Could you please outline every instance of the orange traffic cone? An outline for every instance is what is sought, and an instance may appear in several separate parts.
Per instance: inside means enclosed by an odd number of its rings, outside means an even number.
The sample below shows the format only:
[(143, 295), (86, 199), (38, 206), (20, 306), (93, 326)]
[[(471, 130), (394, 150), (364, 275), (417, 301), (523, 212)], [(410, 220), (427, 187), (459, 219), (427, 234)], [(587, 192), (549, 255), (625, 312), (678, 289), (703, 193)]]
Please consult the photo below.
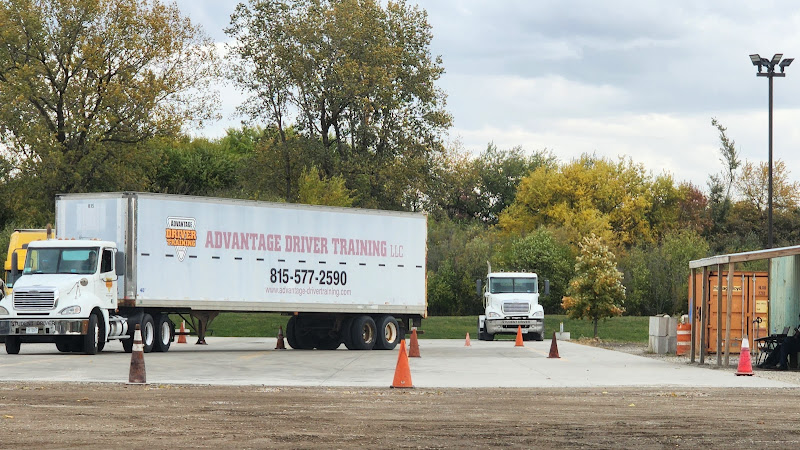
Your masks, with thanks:
[(284, 338), (282, 328), (282, 326), (279, 326), (279, 332), (277, 338), (277, 343), (275, 349), (286, 349), (284, 342)]
[(404, 338), (401, 342), (394, 378), (391, 387), (394, 388), (413, 388), (408, 359), (405, 348), (405, 341)]
[(471, 345), (469, 333), (466, 333), (465, 347), (470, 347)]
[(737, 376), (751, 376), (753, 375), (751, 358), (747, 336), (744, 336), (741, 347), (739, 360), (738, 369), (736, 373)]
[(186, 335), (185, 322), (186, 321), (182, 321), (181, 324), (179, 331), (179, 336), (177, 341), (180, 345), (182, 342), (183, 344), (187, 343)]
[(524, 347), (522, 335), (521, 330), (521, 326), (518, 326), (517, 334), (516, 336), (515, 347)]
[(412, 332), (410, 341), (410, 345), (407, 357), (421, 357), (418, 343), (417, 334), (416, 328), (412, 328)]
[(554, 331), (552, 339), (550, 350), (548, 358), (560, 358), (558, 351), (557, 344), (556, 335)]
[(129, 375), (129, 380), (128, 384), (146, 384), (145, 365), (143, 355), (143, 348), (140, 325), (136, 324), (133, 344), (132, 348), (131, 361)]

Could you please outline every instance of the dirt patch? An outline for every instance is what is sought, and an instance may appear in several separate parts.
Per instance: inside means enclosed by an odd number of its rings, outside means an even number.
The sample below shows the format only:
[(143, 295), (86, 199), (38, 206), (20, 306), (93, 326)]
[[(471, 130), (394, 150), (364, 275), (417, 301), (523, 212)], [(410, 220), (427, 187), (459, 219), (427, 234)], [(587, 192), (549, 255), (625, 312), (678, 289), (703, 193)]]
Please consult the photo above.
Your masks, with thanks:
[(231, 387), (209, 386), (32, 383), (0, 383), (0, 429), (3, 447), (48, 448), (165, 448), (190, 447), (239, 448), (464, 448), (487, 447), (561, 448), (584, 447), (604, 448), (663, 447), (764, 448), (770, 445), (791, 449), (800, 445), (800, 430), (787, 424), (787, 411), (794, 411), (800, 389), (655, 389), (649, 388), (533, 389), (397, 389)]

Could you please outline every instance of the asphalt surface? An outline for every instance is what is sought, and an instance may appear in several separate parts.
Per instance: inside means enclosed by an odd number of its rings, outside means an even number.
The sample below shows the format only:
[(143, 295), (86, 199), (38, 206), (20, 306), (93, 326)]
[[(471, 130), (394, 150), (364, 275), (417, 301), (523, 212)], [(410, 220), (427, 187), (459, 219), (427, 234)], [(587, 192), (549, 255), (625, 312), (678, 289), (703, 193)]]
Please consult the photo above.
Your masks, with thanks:
[[(735, 376), (732, 372), (695, 365), (671, 362), (565, 341), (557, 342), (559, 358), (549, 358), (551, 341), (525, 342), (523, 347), (515, 347), (514, 341), (472, 342), (468, 348), (463, 340), (442, 340), (420, 339), (419, 343), (421, 358), (408, 358), (412, 382), (415, 387), (434, 388), (521, 388), (674, 386), (679, 387), (794, 387), (798, 385), (757, 376)], [(174, 343), (168, 353), (148, 353), (144, 355), (146, 380), (150, 384), (258, 385), (269, 386), (341, 386), (384, 387), (392, 385), (400, 347), (392, 351), (349, 351), (342, 346), (336, 351), (275, 350), (276, 338), (239, 338), (207, 337), (208, 346)], [(0, 349), (0, 381), (73, 382), (128, 382), (132, 355), (124, 353), (120, 343), (107, 343), (105, 351), (98, 355), (66, 354), (58, 352), (53, 344), (23, 344), (19, 355), (9, 355)]]

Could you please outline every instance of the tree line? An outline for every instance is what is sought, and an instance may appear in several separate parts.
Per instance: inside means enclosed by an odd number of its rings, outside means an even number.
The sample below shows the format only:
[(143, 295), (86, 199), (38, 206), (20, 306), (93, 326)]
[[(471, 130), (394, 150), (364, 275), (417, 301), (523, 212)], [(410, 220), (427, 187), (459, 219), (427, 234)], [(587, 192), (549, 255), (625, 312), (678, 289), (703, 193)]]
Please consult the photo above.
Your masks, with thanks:
[[(547, 313), (561, 313), (586, 287), (585, 274), (604, 265), (590, 261), (592, 252), (615, 262), (626, 300), (608, 307), (608, 312), (640, 315), (686, 311), (688, 261), (717, 253), (750, 250), (766, 247), (766, 164), (741, 160), (725, 128), (714, 118), (711, 125), (719, 131), (721, 171), (710, 175), (705, 188), (652, 172), (629, 157), (612, 160), (589, 154), (567, 161), (547, 149), (499, 148), (490, 142), (477, 156), (443, 138), (453, 121), (437, 82), (445, 70), (442, 59), (429, 53), (433, 32), (424, 10), (401, 1), (351, 0), (252, 0), (237, 6), (225, 31), (232, 40), (222, 58), (211, 40), (173, 5), (153, 0), (10, 0), (0, 3), (0, 244), (5, 248), (13, 228), (41, 227), (54, 220), (54, 198), (57, 193), (127, 190), (424, 212), (428, 214), (428, 302), (431, 315), (475, 315), (483, 308), (474, 282), (485, 275), (488, 263), (503, 270), (534, 271), (550, 281), (551, 293), (540, 299)], [(216, 98), (209, 86), (226, 79), (248, 95), (239, 111), (244, 123), (217, 139), (190, 137), (184, 131), (189, 125), (215, 119)], [(776, 246), (795, 244), (800, 222), (796, 183), (791, 182), (785, 164), (778, 160), (774, 166)]]

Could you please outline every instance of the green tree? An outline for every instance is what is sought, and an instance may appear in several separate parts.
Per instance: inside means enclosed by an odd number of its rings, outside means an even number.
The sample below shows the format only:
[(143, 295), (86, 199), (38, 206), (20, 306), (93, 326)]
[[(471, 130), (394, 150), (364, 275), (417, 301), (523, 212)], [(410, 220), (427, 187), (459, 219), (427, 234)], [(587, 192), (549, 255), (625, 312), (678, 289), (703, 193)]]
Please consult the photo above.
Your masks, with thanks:
[(424, 11), (401, 2), (388, 2), (384, 8), (377, 0), (253, 0), (237, 7), (225, 32), (236, 40), (230, 52), (235, 82), (251, 96), (242, 110), (251, 117), (265, 119), (282, 134), (288, 123), (295, 123), (300, 134), (321, 141), (321, 153), (313, 160), (327, 177), (341, 174), (356, 193), (358, 205), (397, 209), (405, 207), (405, 200), (418, 198), (414, 193), (425, 190), (417, 179), (426, 172), (429, 152), (441, 151), (440, 134), (451, 125), (451, 116), (444, 111), (445, 95), (435, 84), (443, 72), (440, 58), (433, 58), (429, 50), (432, 34)]
[(345, 186), (345, 182), (343, 178), (334, 176), (327, 179), (317, 168), (313, 167), (310, 169), (304, 170), (301, 176), (299, 186), (299, 202), (305, 204), (348, 207), (352, 205), (353, 201), (348, 190)]
[(593, 322), (594, 338), (598, 338), (598, 324), (600, 319), (621, 315), (624, 311), (623, 305), (625, 298), (625, 288), (622, 283), (623, 274), (616, 268), (615, 256), (601, 240), (598, 236), (593, 235), (585, 237), (580, 244), (580, 252), (575, 267), (575, 277), (571, 280), (568, 292), (569, 296), (564, 298), (562, 306), (570, 318), (579, 319), (588, 318)]
[(686, 312), (688, 307), (688, 295), (689, 261), (708, 256), (709, 246), (703, 238), (692, 230), (677, 230), (667, 233), (658, 245), (636, 246), (620, 263), (625, 275), (626, 295), (626, 312), (635, 315), (681, 314)]
[(169, 139), (161, 140), (157, 143), (152, 143), (155, 148), (153, 153), (158, 159), (150, 190), (157, 192), (179, 194), (206, 196), (220, 196), (235, 188), (239, 184), (237, 175), (241, 169), (241, 155), (226, 150), (220, 142), (213, 142), (203, 138), (179, 140)]
[(175, 134), (186, 121), (212, 118), (213, 97), (207, 94), (207, 84), (216, 71), (212, 42), (173, 5), (165, 5), (155, 0), (8, 0), (0, 3), (0, 141), (18, 159), (20, 172), (31, 172), (41, 180), (42, 195), (52, 204), (54, 193), (98, 190), (119, 187), (141, 187), (141, 173), (135, 173), (143, 148), (140, 144), (154, 136)]
[[(537, 273), (540, 281), (540, 302), (548, 314), (559, 314), (563, 312), (560, 305), (562, 297), (566, 295), (569, 282), (573, 275), (575, 258), (569, 245), (556, 240), (552, 232), (544, 228), (540, 228), (535, 231), (523, 237), (515, 239), (510, 243), (510, 247), (501, 258), (500, 266), (505, 270), (532, 272)], [(545, 279), (549, 280), (550, 290), (550, 295), (543, 295), (543, 283)]]

